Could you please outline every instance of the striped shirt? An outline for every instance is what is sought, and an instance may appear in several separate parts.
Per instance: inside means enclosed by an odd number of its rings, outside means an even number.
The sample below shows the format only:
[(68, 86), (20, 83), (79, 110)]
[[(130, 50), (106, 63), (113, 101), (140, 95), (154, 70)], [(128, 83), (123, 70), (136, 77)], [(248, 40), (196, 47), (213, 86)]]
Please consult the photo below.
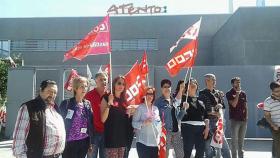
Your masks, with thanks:
[[(64, 149), (65, 145), (66, 134), (64, 126), (63, 118), (56, 111), (53, 106), (47, 106), (46, 111), (45, 109), (46, 121), (46, 131), (44, 141), (44, 146), (43, 155), (45, 156), (62, 153)], [(12, 146), (14, 156), (18, 158), (26, 158), (27, 147), (25, 143), (25, 142), (27, 138), (30, 126), (28, 110), (26, 105), (23, 105), (20, 109), (18, 113), (17, 120), (15, 125), (15, 129), (13, 135), (13, 148)]]
[(271, 116), (271, 119), (273, 123), (280, 127), (280, 102), (279, 100), (275, 100), (270, 97), (268, 97), (264, 102), (264, 110), (270, 112)]

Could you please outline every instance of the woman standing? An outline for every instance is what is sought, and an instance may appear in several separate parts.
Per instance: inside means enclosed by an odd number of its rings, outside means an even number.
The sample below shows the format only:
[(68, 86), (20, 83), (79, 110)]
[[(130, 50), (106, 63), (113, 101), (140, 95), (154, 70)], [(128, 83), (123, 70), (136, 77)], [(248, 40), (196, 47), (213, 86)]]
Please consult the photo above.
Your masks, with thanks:
[(144, 103), (140, 104), (138, 108), (137, 109), (136, 113), (133, 117), (132, 125), (136, 130), (136, 145), (137, 151), (139, 158), (157, 158), (158, 156), (158, 143), (159, 135), (161, 128), (161, 123), (159, 115), (159, 112), (157, 107), (153, 105), (153, 103), (155, 99), (155, 89), (149, 86), (146, 90), (146, 94), (145, 96)]
[(126, 87), (125, 80), (123, 76), (119, 76), (113, 80), (112, 87), (112, 93), (104, 95), (101, 102), (101, 121), (104, 122), (104, 126), (105, 150), (105, 156), (108, 158), (123, 158), (124, 156), (125, 149), (127, 145), (128, 141), (128, 132), (130, 120), (129, 122), (129, 116), (127, 113), (127, 104), (125, 95), (126, 93)]
[[(208, 137), (209, 129), (209, 121), (207, 118), (207, 113), (205, 108), (203, 102), (199, 101), (196, 95), (197, 90), (198, 88), (198, 84), (196, 80), (194, 79), (190, 79), (190, 84), (188, 84), (187, 82), (184, 94), (182, 97), (181, 108), (184, 110), (185, 114), (182, 119), (181, 122), (182, 133), (184, 148), (184, 157), (186, 158), (190, 158), (192, 152), (193, 146), (195, 146), (196, 152), (195, 158), (203, 158), (204, 151), (205, 147), (205, 141)], [(188, 97), (185, 96), (188, 94)], [(187, 97), (187, 102), (186, 100)]]
[(63, 158), (68, 158), (72, 157), (77, 158), (84, 158), (89, 150), (93, 150), (92, 149), (90, 141), (92, 137), (93, 133), (93, 120), (90, 102), (84, 99), (84, 97), (87, 92), (88, 86), (88, 82), (86, 78), (81, 77), (74, 78), (72, 85), (74, 96), (73, 98), (62, 101), (60, 108), (60, 112), (64, 120), (66, 131), (66, 144), (65, 149), (62, 155)]

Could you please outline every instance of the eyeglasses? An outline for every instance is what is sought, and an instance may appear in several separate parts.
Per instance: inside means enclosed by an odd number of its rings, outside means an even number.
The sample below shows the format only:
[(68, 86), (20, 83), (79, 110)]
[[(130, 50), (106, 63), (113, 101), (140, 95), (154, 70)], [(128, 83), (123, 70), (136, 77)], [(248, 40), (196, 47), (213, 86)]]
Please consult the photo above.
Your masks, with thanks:
[(275, 93), (279, 93), (280, 91), (280, 90), (275, 90), (271, 92)]
[(117, 85), (121, 85), (125, 86), (125, 83), (123, 82), (117, 82)]
[(170, 88), (170, 86), (164, 86), (161, 88)]
[(151, 93), (146, 93), (147, 97), (148, 95), (152, 96), (155, 94)]

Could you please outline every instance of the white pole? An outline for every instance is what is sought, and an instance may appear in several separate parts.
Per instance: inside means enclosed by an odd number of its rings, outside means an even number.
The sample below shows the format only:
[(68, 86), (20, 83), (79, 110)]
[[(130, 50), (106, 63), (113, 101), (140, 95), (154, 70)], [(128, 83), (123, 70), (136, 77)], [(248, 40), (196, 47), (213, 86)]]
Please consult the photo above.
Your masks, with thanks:
[(186, 96), (186, 101), (184, 102), (187, 102), (188, 95), (188, 91), (191, 77), (192, 73), (192, 68), (190, 68), (190, 75), (188, 81), (187, 89)]
[(112, 61), (111, 57), (112, 59), (111, 54), (113, 52), (110, 52), (109, 54), (109, 58), (110, 62), (109, 60), (110, 64), (110, 87), (111, 93), (113, 93), (112, 90), (112, 75), (113, 77), (112, 70)]
[(188, 72), (189, 72), (189, 68), (187, 68), (187, 70), (184, 80), (184, 85), (186, 83)]

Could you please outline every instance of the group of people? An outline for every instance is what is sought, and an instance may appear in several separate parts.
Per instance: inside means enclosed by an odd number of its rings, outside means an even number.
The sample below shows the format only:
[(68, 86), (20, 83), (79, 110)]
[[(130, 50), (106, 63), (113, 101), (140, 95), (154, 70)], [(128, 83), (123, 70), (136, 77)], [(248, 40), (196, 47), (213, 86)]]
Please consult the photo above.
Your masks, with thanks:
[[(142, 102), (138, 107), (130, 106), (126, 100), (126, 87), (125, 78), (121, 76), (116, 77), (112, 82), (112, 92), (108, 92), (108, 78), (106, 73), (100, 72), (95, 75), (96, 88), (88, 92), (88, 82), (86, 78), (82, 77), (76, 77), (73, 81), (72, 85), (73, 91), (73, 97), (62, 101), (59, 106), (54, 102), (57, 94), (57, 85), (55, 81), (47, 80), (43, 81), (40, 86), (40, 93), (36, 98), (22, 104), (19, 110), (13, 135), (13, 153), (15, 157), (40, 158), (86, 158), (95, 158), (99, 155), (100, 158), (128, 158), (129, 153), (134, 136), (136, 136), (136, 147), (139, 158), (158, 158), (159, 147), (158, 148), (162, 127), (166, 128), (166, 158), (169, 154), (169, 149), (174, 148), (176, 158), (190, 158), (194, 147), (196, 151), (194, 157), (199, 158), (206, 156), (206, 158), (218, 157), (229, 158), (244, 158), (243, 144), (247, 126), (248, 114), (247, 99), (246, 94), (241, 88), (241, 79), (237, 77), (232, 78), (231, 82), (232, 88), (226, 94), (226, 98), (228, 102), (229, 117), (231, 124), (232, 146), (231, 151), (222, 131), (221, 139), (222, 147), (213, 147), (211, 141), (217, 131), (217, 124), (218, 120), (223, 119), (223, 114), (226, 107), (224, 103), (224, 93), (216, 88), (216, 78), (214, 74), (208, 74), (204, 75), (206, 87), (198, 92), (199, 87), (198, 82), (191, 77), (186, 83), (182, 80), (178, 81), (175, 91), (172, 93), (171, 88), (172, 84), (170, 80), (164, 79), (160, 82), (161, 88), (161, 95), (156, 98), (156, 90), (152, 87), (147, 87)], [(266, 116), (274, 131), (272, 137), (278, 140), (273, 143), (279, 148), (279, 113), (276, 107), (275, 98), (280, 98), (280, 85), (278, 82), (276, 86), (272, 86), (273, 95), (265, 103)], [(225, 126), (221, 129), (224, 130)]]

